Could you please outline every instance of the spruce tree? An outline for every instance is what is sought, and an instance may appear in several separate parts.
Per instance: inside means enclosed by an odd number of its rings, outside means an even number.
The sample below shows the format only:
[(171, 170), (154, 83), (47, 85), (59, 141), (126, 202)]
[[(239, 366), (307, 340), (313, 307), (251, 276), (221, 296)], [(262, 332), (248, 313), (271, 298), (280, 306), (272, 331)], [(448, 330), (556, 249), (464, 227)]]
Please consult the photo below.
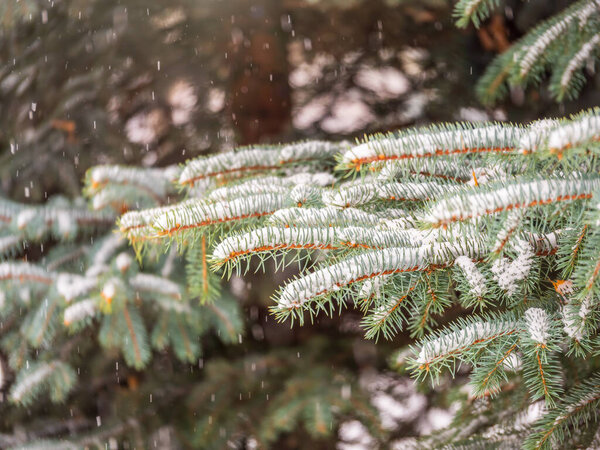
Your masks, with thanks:
[[(258, 269), (269, 271), (299, 262), (301, 274), (285, 283), (274, 295), (273, 313), (281, 320), (300, 325), (319, 316), (339, 314), (345, 308), (361, 309), (366, 338), (389, 338), (406, 328), (417, 341), (409, 352), (398, 356), (417, 380), (438, 384), (465, 372), (463, 403), (452, 426), (421, 444), (474, 446), (487, 442), (509, 447), (521, 441), (525, 448), (570, 447), (595, 443), (600, 395), (597, 370), (597, 298), (600, 275), (598, 216), (600, 111), (595, 109), (564, 119), (546, 119), (522, 126), (504, 123), (443, 124), (368, 137), (357, 145), (311, 141), (274, 147), (252, 147), (188, 161), (181, 170), (176, 181), (188, 193), (185, 201), (164, 207), (127, 212), (119, 220), (119, 228), (141, 255), (171, 246), (187, 254), (191, 274), (187, 280), (193, 291), (206, 293), (205, 301), (212, 303), (213, 273), (227, 275)], [(454, 320), (445, 319), (452, 308), (460, 311)]]
[[(0, 448), (113, 448), (150, 446), (212, 448), (326, 447), (343, 425), (358, 421), (384, 447), (390, 430), (383, 427), (368, 386), (347, 367), (348, 343), (330, 336), (314, 337), (280, 349), (246, 345), (261, 339), (232, 292), (256, 271), (283, 282), (272, 298), (271, 316), (294, 329), (358, 312), (365, 340), (399, 347), (388, 363), (397, 371), (410, 374), (435, 405), (450, 404), (455, 418), (444, 430), (401, 441), (400, 448), (593, 448), (600, 445), (597, 411), (600, 403), (598, 288), (600, 275), (600, 183), (599, 170), (600, 110), (590, 109), (565, 118), (548, 118), (524, 124), (505, 122), (443, 123), (366, 136), (358, 141), (307, 140), (285, 144), (244, 146), (161, 168), (105, 164), (87, 170), (82, 198), (69, 199), (55, 194), (41, 204), (0, 199), (0, 409), (3, 419)], [(79, 156), (105, 139), (119, 149), (123, 134), (90, 102), (105, 95), (104, 89), (137, 86), (136, 70), (107, 79), (98, 55), (111, 55), (110, 44), (86, 55), (85, 44), (95, 40), (68, 19), (86, 2), (58, 2), (49, 15), (43, 0), (1, 3), (3, 52), (15, 45), (29, 48), (27, 57), (0, 72), (4, 111), (22, 111), (6, 119), (16, 130), (33, 120), (27, 142), (9, 150), (27, 169), (33, 147), (49, 153), (50, 173), (64, 166), (70, 195), (77, 189)], [(580, 0), (535, 28), (490, 64), (477, 89), (482, 100), (493, 104), (512, 88), (536, 85), (549, 73), (551, 94), (558, 102), (578, 96), (598, 53), (598, 1)], [(63, 81), (59, 72), (39, 71), (37, 36), (14, 24), (22, 19), (32, 27), (52, 26), (60, 43), (78, 42), (77, 73), (95, 69)], [(458, 1), (454, 9), (460, 26), (481, 26), (500, 1)], [(22, 107), (24, 97), (60, 79), (61, 95)], [(2, 187), (29, 197), (33, 184), (17, 175)], [(85, 114), (88, 130), (75, 130), (75, 121), (57, 119), (63, 114)], [(120, 21), (98, 1), (87, 5), (103, 19)], [(45, 187), (58, 185), (55, 180), (35, 187), (34, 199), (48, 197)], [(398, 335), (410, 336), (411, 345), (400, 347)]]

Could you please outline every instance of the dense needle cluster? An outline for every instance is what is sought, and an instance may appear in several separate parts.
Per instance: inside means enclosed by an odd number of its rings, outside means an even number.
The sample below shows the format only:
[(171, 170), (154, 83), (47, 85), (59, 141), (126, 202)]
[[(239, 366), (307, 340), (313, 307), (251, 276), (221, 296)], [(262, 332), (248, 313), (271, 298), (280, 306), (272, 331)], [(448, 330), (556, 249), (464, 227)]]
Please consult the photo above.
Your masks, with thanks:
[[(187, 255), (194, 272), (188, 282), (196, 292), (205, 292), (204, 301), (214, 299), (219, 286), (214, 271), (279, 270), (294, 261), (300, 262), (300, 274), (283, 285), (274, 297), (273, 311), (279, 319), (300, 322), (347, 307), (362, 310), (366, 338), (391, 337), (406, 329), (419, 340), (408, 363), (415, 376), (438, 382), (465, 364), (470, 374), (470, 394), (495, 427), (495, 399), (512, 399), (510, 410), (516, 422), (493, 432), (496, 440), (508, 442), (521, 439), (531, 449), (579, 439), (571, 430), (595, 419), (596, 399), (570, 409), (561, 395), (586, 386), (592, 398), (600, 392), (568, 375), (574, 363), (582, 374), (592, 374), (598, 345), (598, 294), (600, 273), (599, 168), (600, 112), (591, 110), (567, 119), (538, 121), (526, 126), (503, 124), (452, 124), (406, 130), (387, 136), (372, 136), (357, 144), (292, 143), (281, 148), (252, 148), (196, 159), (184, 166), (179, 184), (188, 188), (191, 180), (204, 180), (202, 188), (194, 187), (183, 202), (160, 208), (128, 212), (119, 219), (121, 231), (142, 253), (174, 243)], [(520, 414), (540, 399), (545, 403), (544, 415), (524, 426)], [(546, 417), (563, 407), (565, 428), (551, 426)], [(489, 438), (491, 432), (481, 423), (468, 442)], [(455, 442), (458, 436), (449, 432), (429, 439), (431, 443)], [(459, 415), (449, 430), (460, 426), (468, 415)], [(447, 312), (460, 317), (447, 325)], [(466, 403), (465, 412), (476, 404)]]

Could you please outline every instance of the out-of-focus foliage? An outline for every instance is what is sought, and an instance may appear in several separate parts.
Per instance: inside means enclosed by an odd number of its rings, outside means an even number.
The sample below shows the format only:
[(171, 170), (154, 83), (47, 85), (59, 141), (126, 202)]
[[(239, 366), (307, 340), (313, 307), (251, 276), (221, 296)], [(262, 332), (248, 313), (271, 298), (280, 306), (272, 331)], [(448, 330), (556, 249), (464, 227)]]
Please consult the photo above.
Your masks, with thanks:
[[(547, 72), (551, 72), (549, 91), (557, 101), (576, 98), (580, 92), (587, 79), (585, 72), (593, 75), (597, 64), (600, 46), (600, 3), (596, 0), (580, 0), (540, 23), (508, 48), (494, 60), (478, 83), (477, 90), (480, 99), (487, 104), (494, 104), (508, 93), (509, 87), (535, 85), (539, 84)], [(454, 12), (458, 26), (465, 27), (471, 22), (478, 28), (503, 2), (499, 0), (461, 0), (456, 4)]]

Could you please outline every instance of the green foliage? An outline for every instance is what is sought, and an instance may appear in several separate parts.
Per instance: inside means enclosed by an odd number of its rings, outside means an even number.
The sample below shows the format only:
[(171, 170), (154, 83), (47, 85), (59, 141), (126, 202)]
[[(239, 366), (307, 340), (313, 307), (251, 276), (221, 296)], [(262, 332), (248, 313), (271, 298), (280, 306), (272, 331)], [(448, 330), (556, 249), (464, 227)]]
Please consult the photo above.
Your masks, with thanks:
[[(353, 380), (351, 375), (342, 370), (332, 370), (330, 364), (320, 364), (318, 359), (327, 354), (325, 340), (310, 341), (310, 346), (273, 351), (268, 355), (250, 355), (233, 362), (215, 358), (206, 365), (206, 378), (189, 394), (188, 405), (192, 411), (202, 412), (203, 419), (198, 422), (193, 438), (194, 446), (202, 448), (221, 448), (228, 442), (241, 445), (245, 437), (250, 436), (252, 441), (261, 448), (277, 447), (277, 440), (287, 433), (306, 433), (318, 442), (334, 433), (340, 421), (352, 418), (359, 419), (374, 435), (382, 435), (376, 413), (367, 398)], [(308, 448), (303, 443), (300, 448)]]
[[(60, 208), (64, 202), (58, 199), (41, 207), (27, 206), (10, 202), (4, 202), (3, 231), (17, 237), (20, 249), (33, 238), (42, 243), (50, 236), (65, 242), (68, 250), (71, 241), (77, 243), (76, 251), (62, 252), (37, 264), (7, 260), (0, 264), (2, 291), (1, 314), (7, 319), (19, 312), (20, 321), (11, 321), (4, 329), (1, 346), (9, 353), (8, 363), (17, 376), (12, 396), (14, 403), (31, 404), (41, 393), (48, 392), (52, 401), (63, 401), (74, 386), (76, 377), (68, 364), (73, 357), (69, 342), (79, 335), (97, 332), (100, 345), (108, 350), (117, 349), (129, 366), (142, 371), (150, 363), (153, 349), (163, 351), (170, 347), (181, 362), (196, 363), (202, 350), (199, 337), (214, 331), (227, 343), (237, 343), (243, 327), (238, 304), (226, 299), (217, 306), (198, 306), (193, 293), (188, 293), (185, 287), (167, 278), (176, 268), (183, 269), (184, 261), (180, 258), (162, 258), (156, 263), (145, 265), (143, 272), (129, 252), (123, 250), (124, 240), (110, 232), (104, 236), (101, 230), (114, 219), (114, 214), (105, 209), (97, 214), (86, 210)], [(52, 233), (57, 221), (65, 228), (79, 233)], [(34, 363), (33, 352), (43, 354), (43, 360)], [(48, 364), (42, 361), (51, 357), (60, 358)], [(146, 186), (137, 186), (138, 192), (145, 192)], [(63, 267), (70, 267), (73, 271), (61, 271)], [(96, 240), (86, 237), (97, 233)], [(25, 235), (21, 223), (27, 223)], [(151, 334), (147, 328), (153, 323)]]
[[(579, 0), (561, 12), (539, 24), (493, 61), (479, 81), (477, 87), (478, 96), (484, 103), (493, 104), (506, 95), (509, 87), (535, 85), (539, 84), (547, 72), (551, 72), (549, 91), (556, 101), (576, 98), (586, 80), (583, 70), (588, 61), (597, 62), (600, 42), (600, 16), (600, 4), (595, 0)], [(461, 0), (456, 4), (454, 14), (458, 18), (457, 25), (464, 28), (470, 21), (477, 27), (489, 16), (491, 12), (500, 2), (496, 0)]]
[[(256, 161), (278, 161), (283, 148), (290, 160), (301, 161), (309, 143), (275, 148), (236, 151), (190, 161), (183, 169), (179, 184), (186, 186), (191, 172), (205, 174), (204, 191), (168, 208), (128, 213), (120, 219), (121, 232), (133, 242), (162, 240), (164, 248), (174, 241), (182, 252), (200, 252), (195, 264), (203, 267), (206, 249), (212, 249), (211, 267), (226, 274), (250, 268), (250, 257), (259, 256), (259, 269), (270, 270), (264, 262), (271, 256), (281, 268), (288, 254), (299, 254), (301, 273), (276, 292), (273, 310), (279, 320), (304, 321), (307, 314), (314, 321), (320, 314), (333, 315), (347, 307), (362, 311), (366, 338), (391, 337), (406, 329), (419, 340), (408, 363), (414, 377), (442, 384), (448, 374), (456, 376), (468, 366), (473, 397), (495, 399), (515, 385), (523, 399), (506, 410), (515, 422), (541, 399), (548, 411), (554, 411), (570, 388), (565, 388), (568, 367), (594, 357), (597, 348), (598, 237), (597, 197), (600, 190), (598, 151), (600, 116), (596, 109), (566, 119), (541, 121), (522, 127), (494, 124), (452, 124), (404, 131), (396, 134), (369, 138), (337, 155), (337, 181), (318, 186), (322, 198), (296, 204), (292, 194), (318, 167), (294, 168), (297, 184), (283, 182), (290, 169), (273, 163), (261, 165)], [(288, 411), (272, 418), (283, 430), (291, 429), (296, 417), (309, 416), (315, 434), (332, 411), (320, 403), (303, 403), (312, 393), (287, 401)], [(536, 432), (530, 425), (525, 429), (492, 418), (486, 427), (496, 426), (495, 442), (502, 446)], [(457, 421), (437, 442), (460, 444)], [(131, 237), (132, 213), (142, 218), (144, 225)], [(448, 325), (438, 325), (453, 308), (460, 315)], [(202, 290), (204, 281), (195, 274), (187, 279)], [(223, 187), (223, 178), (232, 173), (228, 158), (238, 173)], [(349, 174), (359, 175), (351, 181), (341, 181)], [(273, 186), (254, 193), (254, 186)], [(332, 164), (325, 159), (321, 163), (324, 170)], [(480, 435), (490, 439), (491, 428)]]
[(41, 392), (46, 391), (50, 393), (50, 397), (53, 402), (63, 402), (74, 385), (76, 380), (76, 376), (75, 372), (71, 367), (64, 363), (59, 361), (51, 361), (32, 364), (20, 371), (11, 389), (10, 398), (12, 402), (27, 405), (32, 403)]
[(461, 0), (456, 3), (454, 10), (454, 15), (457, 19), (457, 26), (465, 29), (471, 21), (477, 28), (484, 21), (499, 4), (501, 0)]

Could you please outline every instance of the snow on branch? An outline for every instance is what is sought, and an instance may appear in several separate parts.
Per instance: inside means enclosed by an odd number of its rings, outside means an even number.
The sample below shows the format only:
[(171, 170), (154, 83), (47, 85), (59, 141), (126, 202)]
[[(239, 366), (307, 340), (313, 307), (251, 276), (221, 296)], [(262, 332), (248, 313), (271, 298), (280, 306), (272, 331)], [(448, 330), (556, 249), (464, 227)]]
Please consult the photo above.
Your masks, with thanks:
[(385, 183), (378, 186), (378, 197), (382, 199), (396, 201), (421, 201), (432, 200), (443, 196), (461, 188), (458, 186), (446, 183), (444, 184), (432, 182), (412, 183), (414, 182), (396, 182), (392, 183)]
[(94, 231), (100, 228), (105, 228), (113, 223), (115, 218), (112, 213), (88, 211), (79, 199), (71, 203), (63, 198), (57, 197), (52, 199), (43, 205), (21, 204), (0, 198), (0, 228), (6, 229), (23, 240), (29, 240), (40, 241), (50, 235), (60, 240), (73, 239), (80, 233)]
[(286, 284), (279, 295), (277, 301), (277, 308), (281, 310), (296, 309), (301, 307), (308, 301), (320, 296), (338, 291), (345, 286), (371, 278), (389, 274), (421, 270), (426, 267), (426, 262), (422, 251), (418, 248), (391, 248), (367, 252), (354, 256), (334, 265), (325, 267)]
[(530, 308), (525, 311), (524, 317), (526, 326), (526, 331), (529, 333), (530, 339), (540, 345), (545, 346), (550, 338), (550, 320), (547, 313), (542, 308)]
[(528, 208), (568, 201), (572, 201), (591, 198), (594, 191), (600, 187), (600, 178), (578, 178), (567, 180), (556, 179), (552, 180), (548, 179), (526, 182), (518, 182), (508, 183), (488, 189), (484, 192), (480, 189), (453, 195), (434, 204), (424, 218), (425, 222), (435, 227), (447, 225), (452, 222), (465, 220), (485, 215), (495, 214), (503, 211)]
[(591, 1), (585, 0), (580, 0), (560, 14), (543, 23), (537, 27), (518, 44), (519, 50), (518, 64), (519, 70), (518, 74), (522, 78), (526, 77), (536, 65), (549, 46), (562, 36), (575, 21), (581, 29), (591, 15), (597, 13), (600, 9), (600, 2), (596, 0)]
[(42, 364), (32, 370), (28, 375), (21, 378), (18, 383), (15, 384), (11, 390), (10, 397), (12, 401), (16, 403), (23, 402), (27, 396), (31, 396), (31, 392), (37, 388), (40, 384), (44, 382), (46, 378), (50, 376), (54, 369), (54, 365), (50, 363), (51, 364)]
[(322, 197), (323, 202), (325, 205), (337, 208), (342, 208), (355, 207), (367, 204), (376, 199), (378, 187), (376, 183), (363, 183), (361, 179), (358, 183), (353, 183), (348, 186), (343, 186), (338, 190), (330, 190), (323, 192)]
[(78, 274), (60, 273), (57, 277), (55, 286), (58, 293), (65, 299), (67, 303), (71, 302), (72, 300), (88, 293), (98, 285), (98, 279), (95, 277), (76, 275)]
[(557, 407), (549, 410), (545, 415), (534, 424), (532, 432), (524, 443), (524, 447), (528, 449), (534, 449), (551, 448), (556, 442), (564, 442), (565, 438), (582, 429), (580, 424), (589, 422), (597, 417), (597, 411), (600, 404), (600, 374), (596, 373), (584, 381), (575, 385), (567, 394)]
[(474, 349), (475, 346), (484, 345), (495, 339), (514, 334), (519, 331), (519, 322), (509, 316), (505, 317), (499, 316), (491, 316), (482, 320), (475, 319), (465, 320), (460, 320), (448, 328), (426, 337), (419, 345), (420, 349), (415, 361), (417, 371), (425, 374), (430, 373), (433, 369), (437, 370), (436, 365), (445, 366), (448, 361)]
[(585, 113), (551, 130), (548, 136), (548, 147), (550, 152), (559, 154), (566, 149), (585, 145), (600, 139), (600, 109), (595, 109), (589, 113)]
[(384, 275), (422, 270), (430, 266), (440, 266), (452, 264), (457, 256), (467, 254), (476, 257), (480, 256), (481, 247), (469, 240), (463, 240), (458, 239), (454, 243), (440, 243), (413, 248), (403, 247), (369, 251), (353, 256), (333, 265), (324, 267), (286, 284), (281, 291), (277, 300), (277, 309), (281, 311), (302, 308), (308, 301), (318, 297), (334, 293), (345, 287), (355, 283)]
[(279, 194), (270, 193), (268, 194), (260, 194), (232, 200), (209, 203), (201, 199), (194, 199), (161, 210), (152, 220), (152, 226), (156, 231), (155, 236), (164, 236), (183, 231), (241, 220), (260, 217), (272, 214), (283, 206), (286, 196)]
[(446, 158), (424, 159), (401, 159), (385, 161), (382, 163), (372, 163), (369, 168), (375, 171), (380, 168), (378, 179), (382, 181), (387, 181), (400, 178), (405, 178), (409, 176), (418, 176), (426, 178), (438, 178), (442, 180), (446, 180), (463, 183), (472, 179), (472, 172), (465, 162), (451, 157)]
[(237, 235), (230, 236), (217, 245), (213, 252), (214, 263), (219, 266), (235, 260), (244, 255), (290, 249), (336, 249), (335, 237), (336, 229), (329, 227), (304, 227), (284, 228), (268, 226)]
[(422, 243), (420, 233), (407, 231), (387, 230), (379, 228), (363, 227), (348, 227), (338, 229), (337, 236), (341, 246), (353, 248), (378, 249), (393, 247), (419, 247)]
[(182, 290), (180, 285), (166, 278), (146, 273), (138, 273), (128, 280), (130, 285), (134, 290), (141, 292), (146, 292), (163, 295), (177, 299), (182, 299)]
[(43, 268), (33, 264), (22, 262), (19, 263), (9, 262), (0, 263), (0, 282), (5, 280), (20, 283), (34, 282), (49, 285), (53, 283), (56, 277), (56, 274), (48, 271)]
[(18, 373), (17, 378), (10, 391), (10, 397), (11, 402), (24, 405), (28, 405), (32, 403), (38, 394), (45, 390), (49, 392), (51, 400), (57, 403), (64, 401), (68, 393), (74, 385), (76, 376), (72, 368), (63, 362), (55, 360), (50, 362), (42, 362), (34, 363), (23, 369)]
[(245, 174), (284, 168), (291, 165), (330, 159), (348, 144), (344, 143), (336, 143), (321, 141), (308, 141), (277, 147), (264, 147), (243, 149), (196, 159), (189, 161), (183, 169), (179, 179), (181, 185), (193, 185), (196, 181), (207, 178)]
[(533, 265), (533, 260), (535, 256), (534, 249), (528, 241), (518, 240), (514, 246), (517, 253), (517, 257), (513, 261), (509, 261), (508, 258), (501, 257), (494, 262), (491, 268), (494, 278), (498, 284), (509, 296), (513, 296), (517, 291), (520, 282), (527, 278)]
[(92, 299), (85, 299), (74, 303), (66, 308), (63, 313), (63, 321), (64, 325), (68, 327), (81, 322), (95, 315), (98, 309), (96, 300)]
[(207, 198), (214, 201), (223, 201), (237, 198), (241, 196), (261, 194), (272, 193), (286, 194), (289, 190), (289, 182), (285, 178), (274, 176), (266, 176), (264, 177), (254, 178), (235, 184), (228, 185), (217, 188), (208, 193)]
[(372, 138), (363, 143), (348, 150), (340, 158), (340, 166), (347, 169), (360, 170), (362, 165), (383, 161), (456, 155), (484, 153), (500, 153), (513, 151), (522, 132), (521, 128), (513, 125), (499, 124), (484, 125), (480, 126), (466, 123), (440, 125), (400, 132), (396, 135), (390, 135)]
[(334, 207), (314, 208), (294, 208), (281, 209), (275, 212), (268, 220), (269, 223), (276, 225), (291, 226), (314, 226), (321, 227), (334, 226), (338, 227), (349, 226), (373, 226), (378, 224), (382, 219), (376, 215), (366, 212), (362, 210), (353, 208), (339, 209)]
[(152, 226), (155, 217), (166, 211), (168, 211), (173, 207), (169, 206), (160, 207), (136, 211), (129, 211), (121, 216), (118, 221), (118, 226), (120, 231), (124, 237), (131, 241), (142, 239), (146, 239), (154, 234)]
[(562, 66), (560, 71), (556, 71), (553, 75), (553, 83), (551, 86), (558, 100), (562, 100), (568, 93), (571, 96), (579, 91), (577, 84), (581, 84), (579, 79), (578, 70), (583, 67), (593, 53), (598, 50), (600, 43), (600, 33), (596, 33), (587, 39), (583, 41), (579, 49), (574, 54), (570, 55), (566, 63)]
[(173, 182), (178, 178), (180, 170), (178, 166), (171, 166), (164, 168), (146, 168), (103, 165), (91, 167), (86, 175), (87, 179), (89, 193), (92, 195), (100, 191), (106, 186), (110, 184), (127, 185), (131, 185), (145, 190), (157, 197), (165, 197), (168, 192), (173, 192)]
[(486, 283), (486, 279), (470, 257), (464, 256), (459, 256), (455, 261), (455, 263), (462, 271), (466, 279), (470, 286), (470, 293), (476, 298), (480, 298), (487, 292)]

